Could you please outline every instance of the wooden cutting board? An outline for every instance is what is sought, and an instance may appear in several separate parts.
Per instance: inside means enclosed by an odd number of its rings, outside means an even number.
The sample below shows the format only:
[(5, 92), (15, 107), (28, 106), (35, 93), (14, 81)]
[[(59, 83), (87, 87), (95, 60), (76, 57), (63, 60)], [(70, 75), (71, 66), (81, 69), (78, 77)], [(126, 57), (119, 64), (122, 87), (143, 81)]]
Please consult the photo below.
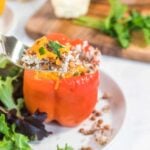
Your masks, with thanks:
[[(36, 39), (46, 34), (54, 32), (63, 33), (70, 37), (71, 38), (79, 38), (88, 40), (89, 42), (95, 46), (99, 47), (102, 53), (103, 54), (115, 56), (125, 58), (142, 61), (149, 62), (150, 62), (150, 46), (146, 47), (142, 46), (141, 42), (142, 40), (141, 36), (137, 35), (135, 35), (136, 39), (131, 46), (127, 49), (122, 49), (117, 43), (114, 39), (106, 35), (105, 35), (98, 31), (90, 28), (80, 26), (73, 23), (72, 20), (60, 19), (56, 18), (53, 12), (53, 9), (51, 5), (49, 0), (41, 7), (39, 11), (30, 18), (27, 23), (25, 28), (28, 35), (34, 39)], [(93, 0), (90, 6), (89, 10), (88, 15), (96, 17), (104, 17), (108, 15), (109, 10), (109, 6), (106, 0)], [(130, 6), (137, 9), (143, 13), (149, 14), (150, 16), (150, 4), (145, 4), (147, 5), (138, 5)]]

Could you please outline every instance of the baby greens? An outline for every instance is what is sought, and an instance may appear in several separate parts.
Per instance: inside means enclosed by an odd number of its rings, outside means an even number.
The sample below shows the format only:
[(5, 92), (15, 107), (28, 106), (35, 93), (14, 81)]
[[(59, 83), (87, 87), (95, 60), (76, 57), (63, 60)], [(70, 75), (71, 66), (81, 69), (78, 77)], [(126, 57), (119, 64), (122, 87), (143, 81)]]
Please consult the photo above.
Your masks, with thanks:
[(14, 109), (16, 109), (19, 116), (20, 114), (20, 108), (21, 110), (20, 105), (21, 107), (20, 103), (16, 104), (14, 99), (13, 96), (13, 86), (12, 82), (17, 78), (15, 77), (6, 77), (5, 81), (4, 79), (3, 81), (2, 77), (0, 77), (0, 100), (4, 106), (5, 107), (9, 110)]
[(85, 16), (77, 18), (74, 22), (80, 25), (86, 26), (100, 30), (106, 34), (107, 34), (115, 38), (118, 42), (123, 48), (127, 48), (130, 45), (132, 37), (132, 32), (136, 31), (140, 31), (143, 32), (144, 37), (147, 44), (150, 44), (150, 16), (146, 16), (140, 15), (142, 14), (135, 10), (129, 10), (127, 6), (123, 4), (122, 4), (120, 0), (109, 0), (109, 1), (111, 8), (108, 16), (104, 19), (99, 19), (91, 17)]
[[(20, 74), (21, 70), (19, 70), (19, 68), (12, 66), (11, 67), (7, 59), (8, 58), (3, 57), (5, 56), (0, 56), (0, 101), (4, 106), (4, 107), (8, 109), (8, 110), (15, 109), (17, 110), (18, 115), (20, 115), (20, 110), (22, 105), (21, 102), (22, 104), (22, 99), (18, 99), (16, 105), (15, 99), (13, 97), (14, 88), (13, 87), (13, 81), (17, 80), (17, 79)], [(9, 70), (6, 70), (5, 69), (8, 66)], [(5, 70), (5, 74), (4, 71), (4, 70)]]
[(5, 119), (5, 115), (3, 114), (1, 114), (0, 117), (0, 132), (2, 139), (1, 137), (0, 146), (0, 150), (31, 150), (31, 148), (28, 143), (29, 141), (29, 139), (25, 136), (21, 134), (16, 132), (15, 130), (15, 126), (14, 125), (10, 126), (7, 123)]
[(49, 135), (50, 133), (46, 131), (43, 123), (47, 116), (47, 114), (45, 113), (39, 112), (38, 110), (33, 114), (31, 115), (26, 109), (24, 105), (23, 99), (22, 88), (22, 70), (17, 67), (13, 65), (8, 61), (6, 57), (0, 55), (0, 150), (30, 150), (30, 147), (28, 143), (29, 139), (32, 140), (40, 140)]
[(16, 111), (17, 110), (13, 109), (9, 111), (6, 109), (2, 107), (0, 107), (0, 114), (4, 114), (8, 124), (10, 125), (15, 124), (16, 128), (16, 131), (25, 135), (31, 140), (39, 140), (43, 139), (43, 138), (48, 136), (51, 132), (47, 132), (45, 129), (43, 122), (46, 118), (47, 117), (46, 113), (42, 113), (38, 111), (36, 111), (33, 115), (27, 114), (20, 116), (22, 117), (17, 116)]

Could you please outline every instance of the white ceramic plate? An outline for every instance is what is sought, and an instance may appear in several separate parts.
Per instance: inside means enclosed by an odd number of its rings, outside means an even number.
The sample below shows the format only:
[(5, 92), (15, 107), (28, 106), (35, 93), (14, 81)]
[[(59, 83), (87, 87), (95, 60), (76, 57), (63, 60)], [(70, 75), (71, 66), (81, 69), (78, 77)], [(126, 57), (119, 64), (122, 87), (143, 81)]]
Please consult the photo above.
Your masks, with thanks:
[(0, 33), (7, 34), (5, 33), (10, 33), (14, 28), (16, 24), (16, 20), (13, 12), (7, 5), (4, 12), (0, 17)]
[[(103, 116), (99, 117), (103, 119), (104, 123), (104, 124), (108, 124), (111, 126), (112, 130), (112, 134), (111, 134), (109, 142), (104, 146), (102, 146), (96, 142), (93, 135), (86, 135), (86, 136), (80, 133), (79, 134), (79, 129), (82, 128), (88, 129), (93, 123), (89, 118), (83, 122), (78, 126), (73, 128), (69, 128), (63, 127), (55, 123), (51, 123), (47, 125), (46, 126), (48, 130), (53, 132), (53, 134), (38, 143), (34, 143), (32, 144), (33, 150), (56, 150), (58, 144), (61, 148), (65, 146), (65, 144), (71, 145), (74, 149), (75, 150), (81, 150), (81, 147), (90, 147), (94, 150), (100, 150), (106, 147), (112, 141), (119, 131), (122, 125), (125, 118), (126, 106), (124, 97), (122, 93), (122, 92), (118, 86), (109, 76), (102, 72), (101, 73), (101, 80), (100, 93), (108, 92), (111, 96), (108, 100), (104, 99), (101, 99), (98, 101), (95, 109), (97, 110), (101, 110)], [(102, 109), (106, 106), (110, 106), (110, 110), (106, 112), (103, 112)]]

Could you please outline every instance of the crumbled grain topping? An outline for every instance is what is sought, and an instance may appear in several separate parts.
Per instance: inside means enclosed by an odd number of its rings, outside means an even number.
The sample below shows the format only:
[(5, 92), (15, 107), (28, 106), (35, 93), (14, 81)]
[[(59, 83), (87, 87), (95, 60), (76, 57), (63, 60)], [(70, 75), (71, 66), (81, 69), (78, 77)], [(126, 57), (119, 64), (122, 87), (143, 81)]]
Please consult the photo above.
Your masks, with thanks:
[(81, 150), (92, 150), (92, 148), (90, 147), (82, 147)]
[(93, 124), (89, 127), (87, 128), (89, 129), (84, 128), (80, 128), (79, 131), (82, 134), (86, 136), (92, 135), (94, 139), (98, 144), (102, 146), (108, 143), (110, 140), (112, 133), (112, 129), (110, 125), (109, 124), (105, 124), (102, 118), (101, 119), (102, 115), (101, 111), (94, 110), (91, 115), (89, 119), (92, 123)]
[(111, 96), (108, 92), (104, 92), (102, 96), (102, 99), (107, 99), (107, 100), (111, 98)]
[[(99, 69), (100, 55), (100, 51), (97, 49), (89, 45), (87, 41), (83, 41), (81, 44), (75, 45), (71, 45), (70, 43), (62, 44), (57, 41), (50, 41), (44, 36), (36, 41), (34, 45), (30, 48), (25, 51), (20, 61), (21, 65), (25, 66), (24, 67), (29, 69), (46, 70), (54, 72), (61, 72), (61, 77), (65, 77), (66, 78), (68, 77), (82, 75), (88, 73), (92, 73), (98, 70)], [(85, 51), (85, 47), (87, 47), (88, 45), (88, 50), (86, 49)]]

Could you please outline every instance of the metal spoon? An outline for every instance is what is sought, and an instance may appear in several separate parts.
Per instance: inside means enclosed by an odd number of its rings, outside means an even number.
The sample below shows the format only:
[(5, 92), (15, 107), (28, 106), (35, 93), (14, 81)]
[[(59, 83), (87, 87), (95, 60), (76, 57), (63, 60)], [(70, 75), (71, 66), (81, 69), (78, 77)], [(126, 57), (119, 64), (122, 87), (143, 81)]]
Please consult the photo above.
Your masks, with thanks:
[(20, 61), (23, 55), (24, 50), (28, 49), (29, 47), (24, 44), (15, 37), (13, 36), (8, 36), (1, 34), (0, 35), (0, 55), (5, 55), (8, 59), (11, 62), (15, 65), (23, 69), (35, 70), (40, 71), (53, 72), (55, 71), (49, 70), (34, 69), (25, 67), (19, 63), (21, 62)]
[(7, 56), (8, 59), (14, 64), (22, 68), (24, 67), (19, 64), (19, 60), (20, 60), (23, 54), (23, 51), (26, 49), (28, 49), (28, 46), (25, 45), (15, 37), (13, 36), (8, 36), (1, 34), (0, 35), (0, 54)]
[[(0, 35), (0, 55), (5, 55), (10, 61), (11, 62), (15, 65), (23, 69), (35, 70), (39, 71), (54, 72), (56, 71), (48, 70), (35, 69), (29, 68), (25, 68), (22, 64), (21, 66), (20, 61), (23, 55), (24, 50), (28, 49), (29, 47), (25, 45), (15, 37), (13, 36), (8, 36), (1, 34)], [(60, 74), (62, 73), (64, 72), (60, 72)]]

